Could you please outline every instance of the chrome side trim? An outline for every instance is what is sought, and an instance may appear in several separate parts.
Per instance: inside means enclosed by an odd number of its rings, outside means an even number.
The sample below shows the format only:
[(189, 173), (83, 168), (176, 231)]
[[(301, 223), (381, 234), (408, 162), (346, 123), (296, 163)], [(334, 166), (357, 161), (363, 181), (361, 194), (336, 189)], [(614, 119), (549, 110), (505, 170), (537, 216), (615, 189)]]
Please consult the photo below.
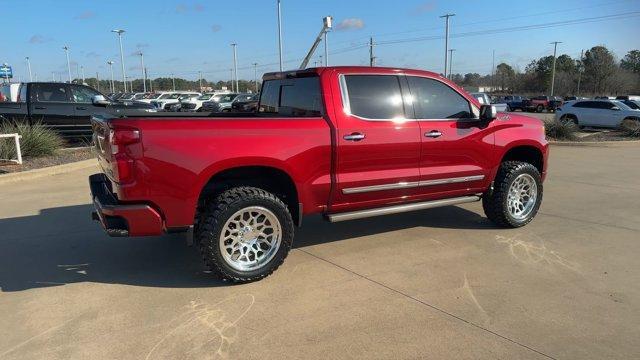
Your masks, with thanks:
[(447, 184), (467, 182), (476, 181), (484, 179), (485, 175), (473, 175), (470, 176), (430, 180), (415, 182), (403, 182), (392, 184), (386, 184), (352, 188), (346, 188), (342, 190), (343, 194), (352, 194), (388, 190), (392, 190), (403, 189), (427, 186), (431, 186)]
[(341, 191), (345, 194), (352, 194), (377, 191), (390, 190), (409, 188), (414, 188), (419, 186), (419, 182), (401, 182), (399, 183), (391, 184), (375, 185), (362, 187), (352, 188), (346, 188)]
[(371, 209), (333, 214), (327, 215), (328, 220), (331, 222), (338, 222), (357, 219), (386, 215), (433, 208), (467, 203), (479, 201), (482, 197), (475, 195), (471, 196), (467, 196), (416, 203), (407, 204)]

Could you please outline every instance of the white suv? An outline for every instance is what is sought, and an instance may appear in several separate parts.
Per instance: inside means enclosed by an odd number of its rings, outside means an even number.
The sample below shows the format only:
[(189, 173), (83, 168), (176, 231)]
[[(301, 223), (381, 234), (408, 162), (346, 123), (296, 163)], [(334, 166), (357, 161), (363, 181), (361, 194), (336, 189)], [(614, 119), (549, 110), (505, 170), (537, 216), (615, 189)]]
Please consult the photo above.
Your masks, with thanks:
[(578, 100), (565, 103), (559, 108), (556, 109), (555, 120), (562, 122), (572, 122), (581, 127), (586, 126), (615, 128), (619, 127), (623, 120), (629, 119), (634, 120), (640, 120), (640, 110), (633, 109), (622, 102), (618, 100)]

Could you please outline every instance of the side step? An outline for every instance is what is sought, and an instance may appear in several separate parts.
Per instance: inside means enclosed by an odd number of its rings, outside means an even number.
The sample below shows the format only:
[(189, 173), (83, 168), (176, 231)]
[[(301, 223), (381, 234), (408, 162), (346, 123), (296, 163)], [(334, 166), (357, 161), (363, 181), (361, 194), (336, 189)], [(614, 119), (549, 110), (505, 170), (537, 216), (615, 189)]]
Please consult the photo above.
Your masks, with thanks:
[(477, 195), (468, 196), (422, 202), (391, 206), (379, 208), (340, 213), (327, 215), (328, 220), (331, 222), (338, 222), (357, 219), (386, 215), (406, 212), (440, 207), (480, 201), (481, 197)]

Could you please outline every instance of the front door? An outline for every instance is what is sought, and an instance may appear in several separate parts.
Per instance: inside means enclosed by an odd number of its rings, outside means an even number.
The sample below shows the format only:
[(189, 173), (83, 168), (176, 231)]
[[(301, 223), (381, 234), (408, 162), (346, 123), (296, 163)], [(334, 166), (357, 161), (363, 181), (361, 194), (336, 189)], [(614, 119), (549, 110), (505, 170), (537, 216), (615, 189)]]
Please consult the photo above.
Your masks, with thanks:
[(330, 204), (330, 212), (338, 212), (367, 207), (373, 207), (409, 201), (419, 193), (416, 186), (420, 177), (418, 166), (420, 158), (420, 129), (418, 123), (407, 119), (406, 104), (404, 95), (407, 90), (403, 77), (390, 72), (386, 74), (382, 69), (380, 75), (343, 74), (338, 77), (340, 88), (335, 91), (341, 94), (341, 98), (334, 95), (336, 112), (336, 183)]
[(481, 189), (488, 183), (491, 170), (494, 142), (494, 132), (490, 129), (493, 123), (483, 124), (478, 119), (479, 110), (471, 102), (456, 90), (438, 79), (418, 76), (408, 76), (407, 78), (414, 106), (415, 116), (419, 123), (421, 132), (420, 188), (423, 193), (432, 197), (446, 197), (467, 194), (475, 189)]

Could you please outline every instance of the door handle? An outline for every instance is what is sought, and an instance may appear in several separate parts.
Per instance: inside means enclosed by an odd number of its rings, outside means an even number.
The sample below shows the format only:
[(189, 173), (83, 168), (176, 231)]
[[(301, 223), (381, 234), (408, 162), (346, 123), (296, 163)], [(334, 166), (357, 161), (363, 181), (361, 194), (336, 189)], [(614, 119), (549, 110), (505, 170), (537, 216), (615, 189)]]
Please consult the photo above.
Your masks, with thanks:
[(353, 133), (348, 135), (344, 135), (343, 138), (344, 140), (351, 141), (359, 141), (364, 139), (365, 138), (365, 134), (355, 132)]
[(433, 130), (429, 132), (424, 134), (425, 137), (433, 138), (437, 138), (441, 136), (442, 136), (442, 132), (435, 130)]
[(86, 110), (86, 107), (76, 107), (76, 110)]
[(38, 110), (42, 110), (46, 109), (46, 107), (40, 106), (35, 106), (34, 108)]

